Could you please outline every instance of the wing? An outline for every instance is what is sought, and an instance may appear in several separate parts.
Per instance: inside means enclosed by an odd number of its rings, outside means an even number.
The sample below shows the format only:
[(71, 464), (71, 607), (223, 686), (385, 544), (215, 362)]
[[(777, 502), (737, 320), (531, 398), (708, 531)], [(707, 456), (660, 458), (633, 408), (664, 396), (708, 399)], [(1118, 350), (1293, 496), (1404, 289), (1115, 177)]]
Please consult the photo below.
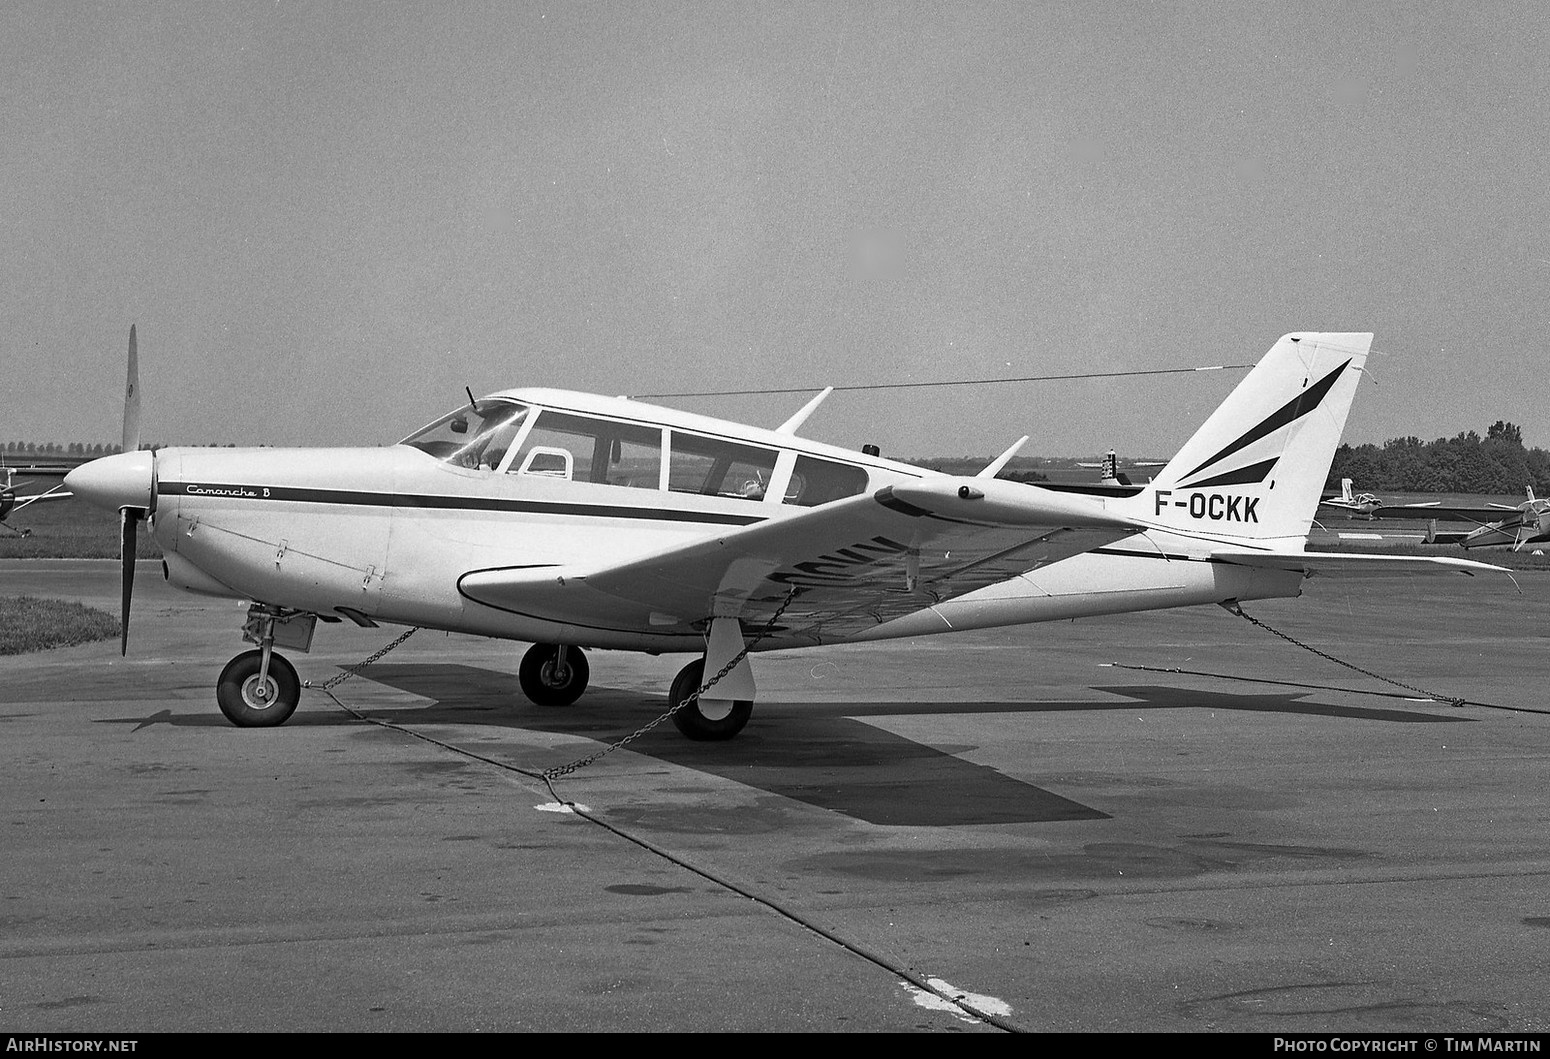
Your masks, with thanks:
[(752, 628), (766, 622), (790, 598), (772, 640), (786, 645), (841, 640), (873, 626), (1124, 537), (1138, 527), (1106, 511), (1102, 501), (1000, 480), (944, 476), (896, 485), (650, 555), (592, 568), (503, 568), (469, 572), (458, 581), (461, 593), (476, 602), (536, 617), (594, 628), (689, 635), (710, 617), (734, 616)]

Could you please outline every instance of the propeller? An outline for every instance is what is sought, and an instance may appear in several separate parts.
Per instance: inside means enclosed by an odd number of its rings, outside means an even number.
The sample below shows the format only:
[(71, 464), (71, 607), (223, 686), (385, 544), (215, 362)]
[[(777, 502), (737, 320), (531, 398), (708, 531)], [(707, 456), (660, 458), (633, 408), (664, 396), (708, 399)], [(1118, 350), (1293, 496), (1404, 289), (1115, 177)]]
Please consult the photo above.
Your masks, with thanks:
[(126, 654), (139, 521), (148, 519), (155, 511), (156, 475), (155, 452), (140, 452), (141, 423), (136, 328), (130, 327), (123, 428), (123, 451), (77, 466), (65, 476), (64, 485), (93, 506), (120, 513), (121, 529), (122, 604), (121, 620), (122, 628), (121, 651)]
[[(125, 506), (120, 509), (121, 523), (121, 656), (127, 656), (129, 624), (135, 569), (138, 523), (147, 516), (148, 509)], [(125, 453), (138, 452), (140, 445), (141, 409), (139, 388), (136, 326), (132, 323), (130, 330), (123, 420), (122, 449)], [(150, 502), (154, 504), (154, 490)]]
[(143, 513), (125, 507), (121, 512), (121, 545), (122, 567), (121, 610), (121, 657), (127, 656), (127, 649), (131, 603), (135, 570), (135, 553), (137, 545), (137, 527), (140, 518), (144, 517)]
[(122, 443), (122, 452), (132, 452), (140, 448), (140, 431), (141, 413), (138, 374), (136, 327), (132, 323), (129, 334), (128, 364), (125, 395)]

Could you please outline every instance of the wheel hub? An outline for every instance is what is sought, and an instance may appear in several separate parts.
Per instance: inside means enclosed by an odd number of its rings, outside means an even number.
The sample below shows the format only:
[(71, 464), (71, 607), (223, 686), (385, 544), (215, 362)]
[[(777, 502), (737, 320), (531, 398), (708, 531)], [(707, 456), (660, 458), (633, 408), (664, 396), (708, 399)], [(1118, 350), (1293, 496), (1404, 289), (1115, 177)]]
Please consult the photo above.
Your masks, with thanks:
[(702, 698), (696, 700), (696, 705), (702, 717), (710, 721), (722, 720), (732, 713), (734, 706), (733, 700), (723, 700)]
[(264, 710), (270, 708), (276, 699), (278, 688), (272, 677), (260, 682), (256, 674), (247, 678), (242, 687), (244, 701), (251, 708), (257, 710)]

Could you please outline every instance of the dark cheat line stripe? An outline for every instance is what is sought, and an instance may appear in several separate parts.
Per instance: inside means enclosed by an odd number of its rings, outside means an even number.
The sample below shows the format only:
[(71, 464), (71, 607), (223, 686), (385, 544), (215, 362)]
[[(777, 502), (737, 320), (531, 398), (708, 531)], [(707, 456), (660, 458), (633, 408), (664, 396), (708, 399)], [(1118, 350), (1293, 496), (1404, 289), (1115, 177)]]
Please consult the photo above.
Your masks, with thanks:
[(595, 504), (564, 503), (476, 497), (304, 488), (244, 484), (162, 481), (157, 489), (160, 495), (206, 497), (264, 502), (290, 502), (350, 506), (484, 511), (529, 514), (566, 515), (717, 524), (743, 526), (766, 521), (763, 517), (721, 513)]

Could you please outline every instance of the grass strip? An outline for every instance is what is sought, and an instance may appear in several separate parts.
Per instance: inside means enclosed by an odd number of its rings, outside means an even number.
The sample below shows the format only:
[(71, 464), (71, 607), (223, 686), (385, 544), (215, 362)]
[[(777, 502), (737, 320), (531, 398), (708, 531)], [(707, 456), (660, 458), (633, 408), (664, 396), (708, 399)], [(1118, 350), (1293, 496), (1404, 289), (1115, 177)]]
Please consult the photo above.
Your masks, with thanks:
[(18, 597), (0, 597), (0, 656), (20, 654), (97, 641), (119, 635), (120, 625), (118, 619), (105, 612), (73, 602), (22, 596)]

